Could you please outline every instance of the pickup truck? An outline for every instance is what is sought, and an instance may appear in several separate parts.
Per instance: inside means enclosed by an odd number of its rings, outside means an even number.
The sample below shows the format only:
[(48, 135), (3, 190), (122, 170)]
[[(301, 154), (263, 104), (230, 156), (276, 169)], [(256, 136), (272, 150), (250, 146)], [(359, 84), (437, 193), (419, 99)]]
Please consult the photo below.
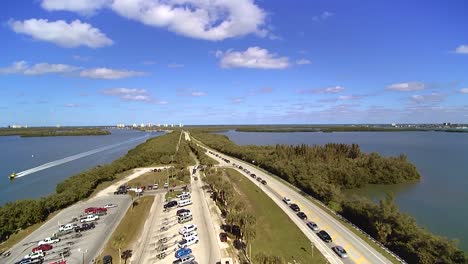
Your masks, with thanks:
[(38, 246), (45, 244), (54, 244), (60, 242), (60, 239), (58, 238), (52, 237), (48, 237), (38, 242)]
[(99, 216), (97, 215), (88, 215), (88, 216), (81, 218), (80, 221), (82, 223), (94, 221), (99, 219)]

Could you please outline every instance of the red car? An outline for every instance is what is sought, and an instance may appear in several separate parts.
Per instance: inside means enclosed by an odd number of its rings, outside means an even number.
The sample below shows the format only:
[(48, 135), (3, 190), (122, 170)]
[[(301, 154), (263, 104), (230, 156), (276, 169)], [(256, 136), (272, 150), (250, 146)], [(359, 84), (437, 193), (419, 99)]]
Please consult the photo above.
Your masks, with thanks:
[(54, 247), (50, 244), (43, 244), (41, 245), (36, 247), (32, 249), (32, 252), (40, 251), (44, 251), (43, 252), (51, 250)]
[(95, 207), (85, 208), (85, 213), (88, 214), (93, 213), (91, 214), (96, 214), (100, 212), (107, 212), (107, 208)]
[(86, 208), (84, 212), (87, 214), (90, 213), (94, 213), (97, 208), (93, 207), (88, 207), (90, 208)]

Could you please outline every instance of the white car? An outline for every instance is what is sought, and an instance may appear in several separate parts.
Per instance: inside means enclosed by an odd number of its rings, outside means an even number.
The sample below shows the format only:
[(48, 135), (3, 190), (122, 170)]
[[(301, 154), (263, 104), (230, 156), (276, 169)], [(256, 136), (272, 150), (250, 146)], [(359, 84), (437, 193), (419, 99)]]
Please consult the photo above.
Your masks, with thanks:
[(80, 219), (81, 224), (82, 223), (91, 222), (99, 219), (99, 216), (97, 215), (87, 215), (87, 216)]
[(187, 240), (188, 239), (193, 236), (198, 236), (198, 233), (195, 231), (191, 231), (193, 232), (188, 232), (182, 235), (182, 238)]
[(285, 197), (283, 198), (283, 202), (287, 204), (287, 205), (291, 205), (292, 203), (292, 202), (289, 198)]
[(115, 204), (107, 204), (103, 207), (106, 208), (114, 208), (118, 206)]
[(158, 189), (158, 184), (154, 184), (153, 187), (153, 189)]
[(45, 254), (45, 253), (40, 250), (39, 251), (33, 252), (25, 256), (24, 259), (29, 259), (33, 260), (39, 258), (44, 258)]
[(169, 186), (170, 185), (166, 182), (165, 184), (164, 182), (164, 188), (168, 188)]
[(197, 226), (193, 224), (188, 224), (190, 225), (185, 225), (184, 227), (179, 230), (179, 234), (184, 235), (185, 233), (189, 233), (190, 232), (195, 231), (197, 230)]
[(61, 239), (57, 238), (48, 237), (38, 242), (38, 246), (45, 244), (54, 244), (59, 242), (60, 240)]
[(77, 224), (65, 224), (67, 225), (62, 225), (59, 227), (59, 231), (65, 232), (71, 230), (73, 230), (76, 226), (77, 228)]
[(179, 242), (178, 245), (179, 248), (186, 248), (191, 245), (195, 244), (199, 242), (199, 240), (198, 236), (192, 236), (187, 239), (184, 239)]
[(190, 192), (183, 192), (181, 193), (176, 196), (177, 198), (181, 198), (187, 196), (190, 198), (191, 196)]

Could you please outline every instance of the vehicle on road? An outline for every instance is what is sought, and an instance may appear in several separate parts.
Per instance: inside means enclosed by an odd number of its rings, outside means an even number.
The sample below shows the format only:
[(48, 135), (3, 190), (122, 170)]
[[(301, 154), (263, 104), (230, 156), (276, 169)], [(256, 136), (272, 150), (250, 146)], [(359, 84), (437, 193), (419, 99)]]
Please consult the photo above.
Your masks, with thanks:
[(332, 247), (332, 249), (336, 254), (342, 258), (348, 258), (348, 255), (346, 251), (343, 247), (339, 246), (334, 246), (336, 247)]
[(107, 209), (110, 208), (114, 208), (118, 206), (115, 204), (113, 204), (109, 203), (111, 204), (107, 204), (103, 207)]
[(38, 246), (45, 244), (54, 244), (60, 242), (60, 239), (58, 238), (52, 237), (48, 237), (38, 242)]
[(182, 235), (182, 238), (187, 240), (192, 237), (194, 236), (198, 236), (197, 232), (195, 231), (190, 231), (192, 232), (188, 232)]
[(306, 224), (311, 230), (315, 231), (319, 231), (320, 230), (318, 226), (315, 222), (309, 222)]
[(43, 244), (41, 245), (40, 245), (32, 249), (32, 252), (40, 251), (45, 252), (50, 250), (54, 247), (50, 244)]
[(153, 189), (158, 189), (158, 184), (153, 184)]
[(264, 180), (263, 180), (260, 182), (264, 185), (266, 185), (268, 183)]
[(77, 232), (87, 231), (88, 230), (93, 229), (95, 228), (95, 224), (93, 223), (84, 223), (80, 228), (79, 226), (75, 227), (74, 231)]
[(289, 198), (285, 197), (284, 196), (282, 200), (285, 204), (290, 205), (292, 204), (292, 202)]
[(178, 223), (181, 224), (189, 222), (193, 220), (193, 218), (191, 214), (190, 215), (180, 216), (178, 218)]
[(189, 256), (185, 256), (174, 261), (173, 264), (190, 264), (194, 263), (195, 257), (192, 255), (187, 255)]
[(193, 224), (188, 224), (190, 225), (185, 225), (184, 227), (179, 230), (179, 234), (184, 235), (182, 234), (188, 233), (194, 231), (198, 230), (197, 229), (197, 226)]
[(164, 209), (165, 209), (174, 207), (178, 205), (178, 202), (176, 201), (170, 201), (163, 205)]
[(301, 212), (301, 211), (297, 213), (297, 215), (300, 219), (305, 220), (307, 219), (307, 215), (303, 212)]
[(227, 242), (227, 236), (228, 238), (227, 233), (223, 232), (222, 232), (219, 234), (220, 241), (223, 242)]
[(43, 258), (45, 257), (45, 253), (41, 251), (35, 251), (37, 252), (33, 252), (25, 256), (24, 259), (28, 259), (35, 260), (33, 259)]
[(41, 258), (33, 259), (29, 259), (30, 258), (26, 259), (23, 259), (15, 263), (16, 264), (41, 264), (43, 263), (43, 259)]
[(164, 182), (164, 188), (166, 188), (166, 190), (169, 186), (170, 185), (166, 182), (165, 184)]
[(80, 219), (81, 224), (82, 223), (95, 221), (99, 219), (99, 216), (97, 215), (87, 215), (87, 216)]
[(256, 179), (257, 176), (255, 176), (257, 175), (252, 173), (250, 176), (255, 179)]
[(183, 239), (178, 243), (178, 247), (180, 248), (184, 248), (197, 243), (199, 242), (199, 240), (198, 236), (193, 236), (187, 239)]
[(317, 233), (317, 234), (323, 241), (328, 243), (332, 242), (332, 238), (331, 237), (326, 231), (322, 230)]
[(191, 254), (192, 252), (193, 251), (189, 248), (182, 248), (178, 250), (175, 253), (175, 258), (181, 258)]
[(296, 204), (292, 204), (289, 206), (293, 211), (297, 212), (301, 211), (300, 210), (299, 206)]

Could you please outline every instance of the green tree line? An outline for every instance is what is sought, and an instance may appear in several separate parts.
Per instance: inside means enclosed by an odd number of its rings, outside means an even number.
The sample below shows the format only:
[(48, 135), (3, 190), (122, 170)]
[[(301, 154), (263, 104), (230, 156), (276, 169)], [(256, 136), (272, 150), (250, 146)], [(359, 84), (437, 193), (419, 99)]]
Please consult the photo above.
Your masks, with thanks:
[[(89, 197), (100, 183), (114, 180), (118, 174), (131, 169), (144, 166), (161, 165), (170, 165), (180, 135), (180, 131), (176, 131), (165, 135), (150, 139), (131, 150), (124, 156), (116, 160), (109, 164), (101, 165), (81, 173), (68, 178), (56, 186), (56, 192), (48, 196), (38, 199), (19, 200), (14, 202), (9, 202), (0, 208), (0, 242), (5, 241), (12, 234), (44, 220), (54, 211), (67, 207), (76, 202)], [(194, 162), (189, 155), (189, 147), (185, 140), (181, 140), (179, 150), (173, 159), (172, 165), (179, 171), (186, 170), (185, 167)]]
[(42, 127), (35, 127), (33, 128), (0, 128), (0, 136), (7, 136), (18, 135), (22, 137), (39, 137), (62, 136), (77, 136), (100, 135), (107, 135), (112, 134), (107, 130), (99, 128), (91, 128), (69, 127), (62, 128)]
[(199, 130), (191, 130), (192, 135), (207, 145), (223, 153), (257, 165), (291, 183), (310, 195), (323, 202), (372, 236), (405, 260), (410, 263), (466, 263), (467, 259), (463, 251), (459, 250), (454, 242), (446, 238), (437, 236), (418, 226), (415, 220), (406, 214), (400, 212), (391, 198), (376, 204), (365, 198), (345, 195), (341, 190), (365, 186), (365, 184), (390, 184), (401, 183), (420, 179), (420, 175), (415, 166), (408, 161), (405, 155), (394, 157), (383, 157), (376, 153), (367, 154), (362, 152), (358, 145), (330, 144), (319, 146), (298, 145), (254, 146), (256, 145), (239, 146), (230, 141), (228, 137)]
[(203, 165), (212, 166), (218, 164), (218, 162), (206, 155), (206, 149), (203, 148), (199, 146), (195, 143), (191, 142), (188, 142), (189, 146), (192, 151), (196, 156), (202, 166)]

